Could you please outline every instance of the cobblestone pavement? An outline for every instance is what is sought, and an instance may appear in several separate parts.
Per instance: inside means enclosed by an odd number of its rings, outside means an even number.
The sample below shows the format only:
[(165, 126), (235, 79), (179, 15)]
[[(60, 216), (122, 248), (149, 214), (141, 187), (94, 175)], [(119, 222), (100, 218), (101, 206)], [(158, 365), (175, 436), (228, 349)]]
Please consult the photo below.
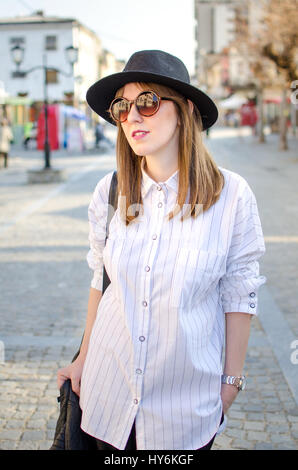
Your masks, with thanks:
[[(25, 170), (42, 165), (40, 158), (31, 153), (14, 151), (7, 169), (0, 169), (0, 283), (1, 287), (0, 304), (1, 323), (0, 340), (3, 347), (0, 368), (1, 391), (0, 402), (0, 449), (48, 449), (51, 445), (59, 409), (57, 403), (56, 370), (69, 362), (79, 346), (84, 326), (91, 274), (86, 262), (88, 247), (87, 207), (93, 190), (98, 180), (116, 166), (113, 152), (97, 155), (89, 151), (84, 155), (71, 156), (61, 152), (52, 155), (53, 166), (67, 169), (68, 178), (65, 183), (42, 185), (27, 185)], [(218, 164), (237, 172), (246, 178), (256, 195), (266, 242), (267, 251), (261, 262), (261, 273), (267, 276), (267, 284), (294, 336), (298, 339), (297, 298), (297, 262), (298, 222), (297, 191), (298, 159), (294, 149), (295, 142), (291, 140), (289, 152), (278, 152), (277, 136), (269, 136), (266, 144), (258, 144), (253, 136), (229, 136), (227, 131), (217, 128), (206, 142)], [(216, 438), (213, 450), (263, 449), (298, 449), (298, 414), (297, 403), (286, 378), (286, 371), (281, 368), (260, 318), (254, 318), (245, 367), (248, 383), (247, 389), (240, 394), (227, 413), (228, 421), (225, 431)]]

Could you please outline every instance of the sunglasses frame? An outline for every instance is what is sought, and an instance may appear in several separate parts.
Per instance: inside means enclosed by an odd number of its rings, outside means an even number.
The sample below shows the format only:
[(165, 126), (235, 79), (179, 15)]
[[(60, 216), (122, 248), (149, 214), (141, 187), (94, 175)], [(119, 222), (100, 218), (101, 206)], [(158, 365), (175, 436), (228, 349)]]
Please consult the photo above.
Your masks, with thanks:
[[(161, 100), (167, 100), (171, 101), (171, 98), (166, 97), (162, 97), (152, 90), (145, 90), (141, 92), (140, 92), (138, 96), (133, 100), (129, 100), (123, 97), (118, 97), (114, 98), (110, 105), (109, 110), (108, 110), (110, 114), (115, 121), (120, 123), (124, 122), (128, 119), (127, 118), (122, 121), (114, 117), (112, 110), (113, 105), (115, 101), (121, 99), (126, 101), (129, 105), (129, 108), (128, 115), (131, 109), (133, 103), (136, 107), (139, 114), (144, 117), (150, 117), (157, 113), (160, 107), (160, 104)], [(136, 103), (138, 99), (141, 95), (146, 93), (153, 93), (158, 99), (158, 104), (157, 108), (153, 113), (148, 116), (142, 114), (139, 110)]]

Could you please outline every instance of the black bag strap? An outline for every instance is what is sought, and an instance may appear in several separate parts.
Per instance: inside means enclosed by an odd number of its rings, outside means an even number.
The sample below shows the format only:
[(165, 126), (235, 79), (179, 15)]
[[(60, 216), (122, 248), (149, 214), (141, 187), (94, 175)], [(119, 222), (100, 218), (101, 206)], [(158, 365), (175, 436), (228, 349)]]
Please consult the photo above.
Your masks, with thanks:
[[(114, 171), (111, 182), (109, 192), (109, 198), (108, 202), (109, 202), (107, 219), (106, 230), (106, 236), (105, 243), (107, 239), (109, 231), (109, 225), (112, 218), (117, 208), (118, 202), (118, 188), (117, 171)], [(103, 284), (102, 295), (110, 283), (110, 280), (104, 265), (103, 270)], [(80, 348), (73, 358), (72, 362), (79, 356)], [(83, 336), (81, 342), (82, 345), (84, 334)]]
[[(109, 195), (109, 201), (107, 221), (106, 228), (106, 238), (105, 243), (107, 239), (109, 232), (109, 228), (110, 222), (117, 208), (118, 202), (118, 190), (117, 171), (114, 171), (111, 182), (110, 186)], [(105, 293), (104, 292), (110, 283), (110, 280), (104, 265), (103, 270), (103, 288), (102, 292)]]

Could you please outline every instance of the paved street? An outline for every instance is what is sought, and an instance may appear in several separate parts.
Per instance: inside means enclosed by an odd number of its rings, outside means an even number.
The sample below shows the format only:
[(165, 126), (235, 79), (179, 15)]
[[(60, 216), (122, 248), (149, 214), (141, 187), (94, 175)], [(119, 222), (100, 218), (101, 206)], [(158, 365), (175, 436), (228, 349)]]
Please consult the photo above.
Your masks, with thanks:
[[(86, 263), (88, 247), (88, 230), (87, 209), (93, 189), (100, 178), (116, 167), (114, 149), (100, 154), (90, 150), (83, 155), (71, 155), (66, 152), (52, 153), (52, 167), (65, 169), (68, 178), (64, 183), (28, 185), (26, 181), (26, 170), (43, 166), (42, 156), (35, 151), (27, 152), (13, 149), (8, 169), (0, 168), (0, 283), (1, 287), (0, 304), (1, 325), (0, 338), (0, 378), (1, 382), (0, 411), (0, 449), (48, 449), (51, 445), (59, 409), (57, 403), (56, 370), (69, 362), (79, 346), (84, 326), (90, 282), (92, 274)], [(298, 214), (297, 195), (298, 167), (297, 142), (293, 137), (289, 139), (290, 151), (278, 151), (278, 136), (268, 136), (266, 144), (259, 144), (254, 136), (232, 129), (215, 128), (206, 143), (217, 163), (242, 175), (252, 187), (257, 199), (267, 250), (260, 263), (260, 272), (267, 277), (267, 284), (260, 289), (259, 317), (253, 319), (252, 328), (245, 368), (248, 381), (247, 389), (239, 395), (228, 412), (228, 422), (225, 431), (215, 439), (214, 450), (298, 449), (298, 365), (295, 360), (293, 341), (298, 340), (298, 262)]]

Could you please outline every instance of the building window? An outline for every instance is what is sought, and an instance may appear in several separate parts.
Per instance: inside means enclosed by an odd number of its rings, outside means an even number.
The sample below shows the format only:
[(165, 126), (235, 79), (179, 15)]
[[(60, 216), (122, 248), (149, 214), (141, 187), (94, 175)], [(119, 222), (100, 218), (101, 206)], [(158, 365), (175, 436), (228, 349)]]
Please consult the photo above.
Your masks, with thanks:
[(12, 37), (9, 42), (12, 47), (15, 46), (23, 46), (25, 43), (25, 38), (23, 37)]
[(48, 69), (47, 72), (46, 77), (48, 85), (49, 84), (53, 84), (58, 83), (58, 72), (55, 70)]
[(48, 50), (57, 50), (57, 36), (46, 36), (45, 41), (45, 49)]

